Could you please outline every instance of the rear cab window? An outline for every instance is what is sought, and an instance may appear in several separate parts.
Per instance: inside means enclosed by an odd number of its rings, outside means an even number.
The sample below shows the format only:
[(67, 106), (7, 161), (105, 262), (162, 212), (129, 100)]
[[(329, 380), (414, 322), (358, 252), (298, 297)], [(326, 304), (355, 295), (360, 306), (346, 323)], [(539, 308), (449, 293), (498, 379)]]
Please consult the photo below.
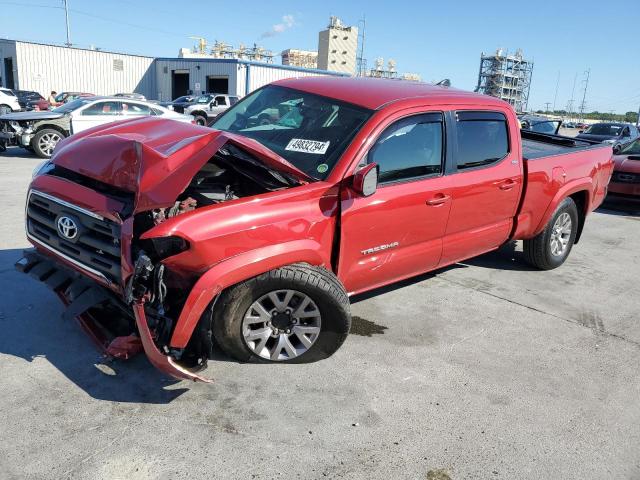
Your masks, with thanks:
[(456, 134), (455, 138), (456, 150), (455, 154), (456, 168), (460, 172), (468, 169), (487, 166), (499, 162), (509, 154), (509, 140), (507, 119), (503, 113), (486, 111), (457, 111), (456, 116)]

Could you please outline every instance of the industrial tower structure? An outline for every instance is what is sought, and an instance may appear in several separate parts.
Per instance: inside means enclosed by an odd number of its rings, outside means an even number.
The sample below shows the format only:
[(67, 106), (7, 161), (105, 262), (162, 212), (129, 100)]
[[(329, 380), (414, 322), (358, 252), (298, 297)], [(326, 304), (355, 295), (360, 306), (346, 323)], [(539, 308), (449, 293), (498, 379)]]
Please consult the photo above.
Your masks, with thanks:
[(518, 49), (513, 56), (499, 48), (494, 54), (490, 55), (481, 54), (480, 66), (477, 87), (474, 91), (502, 99), (512, 105), (517, 112), (525, 112), (527, 108), (533, 67), (533, 63), (524, 59), (522, 51)]

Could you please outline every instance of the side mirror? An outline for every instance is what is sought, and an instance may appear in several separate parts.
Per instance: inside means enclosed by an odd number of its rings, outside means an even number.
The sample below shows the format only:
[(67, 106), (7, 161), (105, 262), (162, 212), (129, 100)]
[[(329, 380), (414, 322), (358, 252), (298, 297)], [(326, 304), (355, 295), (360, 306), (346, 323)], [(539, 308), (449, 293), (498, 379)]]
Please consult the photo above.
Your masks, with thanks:
[(376, 192), (378, 181), (378, 165), (375, 163), (371, 163), (360, 169), (354, 174), (352, 187), (355, 192), (365, 197), (371, 196)]

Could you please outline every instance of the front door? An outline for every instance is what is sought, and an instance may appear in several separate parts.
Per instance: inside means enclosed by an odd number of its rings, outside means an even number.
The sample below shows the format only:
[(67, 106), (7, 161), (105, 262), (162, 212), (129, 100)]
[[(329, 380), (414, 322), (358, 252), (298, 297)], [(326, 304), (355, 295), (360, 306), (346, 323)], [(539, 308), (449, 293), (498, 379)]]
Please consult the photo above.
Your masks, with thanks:
[(444, 140), (443, 116), (440, 112), (414, 115), (395, 121), (383, 131), (360, 164), (375, 163), (379, 165), (379, 185), (377, 191), (369, 197), (361, 197), (348, 188), (343, 188), (341, 202), (341, 239), (338, 275), (349, 293), (356, 293), (430, 270), (438, 265), (442, 251), (442, 242), (451, 203), (447, 177), (443, 176), (444, 170)]
[(441, 264), (449, 264), (497, 248), (509, 238), (522, 189), (522, 163), (518, 140), (520, 133), (515, 125), (510, 128), (504, 112), (476, 111), (459, 111), (452, 114), (449, 131), (453, 134), (453, 164), (450, 169), (452, 204), (443, 245), (443, 254)]

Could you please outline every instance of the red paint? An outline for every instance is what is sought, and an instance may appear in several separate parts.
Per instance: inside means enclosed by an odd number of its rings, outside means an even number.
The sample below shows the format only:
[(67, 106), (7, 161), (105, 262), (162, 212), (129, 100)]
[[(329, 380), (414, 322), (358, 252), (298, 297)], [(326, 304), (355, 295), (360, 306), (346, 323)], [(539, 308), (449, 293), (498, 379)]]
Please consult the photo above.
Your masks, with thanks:
[[(277, 82), (282, 85), (378, 109), (357, 134), (326, 181), (313, 181), (288, 162), (253, 140), (200, 127), (151, 118), (98, 127), (63, 140), (56, 152), (53, 163), (135, 194), (135, 212), (172, 205), (194, 175), (226, 141), (238, 144), (267, 164), (300, 178), (301, 186), (205, 207), (171, 218), (143, 234), (143, 238), (178, 236), (188, 240), (190, 249), (162, 261), (169, 271), (191, 280), (193, 285), (178, 319), (169, 345), (174, 348), (185, 348), (204, 310), (223, 289), (274, 268), (301, 261), (333, 269), (350, 293), (362, 292), (493, 250), (509, 240), (531, 238), (540, 232), (558, 204), (569, 194), (586, 195), (585, 214), (601, 204), (612, 169), (611, 150), (603, 147), (528, 161), (523, 158), (517, 118), (509, 105), (496, 99), (460, 91), (408, 82), (354, 79), (310, 78)], [(376, 137), (394, 121), (415, 113), (484, 110), (503, 112), (509, 123), (510, 151), (505, 158), (489, 167), (397, 184), (383, 185), (369, 198), (358, 195), (352, 187), (354, 174)], [(121, 205), (107, 196), (77, 184), (42, 174), (32, 182), (33, 187), (122, 223), (122, 283), (113, 289), (121, 291), (132, 271), (131, 243), (133, 235), (132, 217), (122, 221), (117, 213)], [(157, 348), (147, 324), (143, 304), (132, 305), (144, 349), (152, 364), (177, 378), (203, 379), (184, 369)]]
[(637, 197), (640, 199), (640, 155), (636, 154), (637, 155), (618, 155), (614, 157), (614, 171), (617, 173), (632, 175), (636, 178), (635, 183), (619, 181), (616, 177), (612, 178), (608, 191), (613, 194), (627, 195)]

